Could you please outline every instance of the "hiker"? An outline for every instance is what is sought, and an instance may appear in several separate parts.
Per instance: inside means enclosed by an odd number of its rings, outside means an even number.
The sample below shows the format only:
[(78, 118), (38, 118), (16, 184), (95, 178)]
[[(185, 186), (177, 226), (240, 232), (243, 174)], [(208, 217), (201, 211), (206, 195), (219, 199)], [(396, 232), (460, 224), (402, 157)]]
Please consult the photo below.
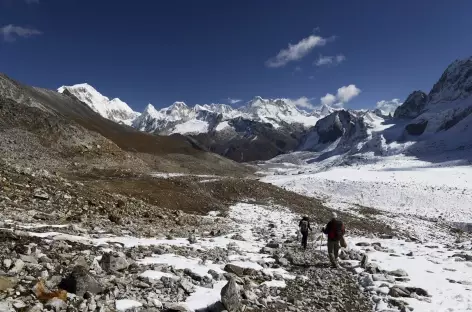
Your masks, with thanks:
[(343, 222), (337, 219), (337, 215), (335, 211), (332, 214), (332, 219), (328, 223), (322, 230), (323, 233), (328, 235), (327, 245), (328, 249), (328, 253), (331, 264), (333, 268), (338, 268), (339, 266), (337, 261), (339, 253), (340, 245), (340, 240), (342, 240), (345, 233), (345, 230)]
[(308, 233), (309, 230), (312, 231), (312, 229), (310, 225), (309, 218), (306, 216), (305, 215), (299, 223), (300, 232), (302, 235), (302, 247), (306, 250), (307, 247)]

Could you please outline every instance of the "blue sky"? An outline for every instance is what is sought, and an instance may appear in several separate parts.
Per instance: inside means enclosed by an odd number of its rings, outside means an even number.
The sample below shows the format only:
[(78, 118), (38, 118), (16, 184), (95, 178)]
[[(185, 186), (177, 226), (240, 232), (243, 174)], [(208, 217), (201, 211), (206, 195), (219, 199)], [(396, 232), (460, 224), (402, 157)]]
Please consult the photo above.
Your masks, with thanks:
[(326, 103), (337, 103), (349, 108), (373, 108), (378, 101), (398, 98), (403, 101), (411, 91), (421, 89), (428, 92), (451, 61), (472, 55), (471, 17), (472, 0), (440, 1), (414, 1), (344, 0), (308, 1), (250, 0), (226, 1), (217, 0), (129, 1), (65, 0), (0, 0), (0, 71), (27, 84), (55, 89), (59, 86), (87, 82), (107, 97), (120, 97), (136, 110), (142, 110), (148, 102), (162, 108), (178, 100), (188, 104), (221, 103), (234, 99), (242, 100), (241, 104), (257, 95), (268, 98), (290, 98), (302, 105), (319, 105), (323, 96)]

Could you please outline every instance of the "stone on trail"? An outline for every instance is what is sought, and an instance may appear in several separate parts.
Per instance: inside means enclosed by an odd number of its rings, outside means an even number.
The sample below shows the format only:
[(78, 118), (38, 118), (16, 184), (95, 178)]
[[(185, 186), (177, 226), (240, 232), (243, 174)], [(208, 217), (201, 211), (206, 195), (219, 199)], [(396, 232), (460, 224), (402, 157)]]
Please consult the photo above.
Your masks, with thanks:
[(128, 268), (130, 264), (127, 260), (125, 255), (121, 252), (117, 252), (113, 253), (105, 253), (102, 257), (100, 264), (103, 270), (110, 272), (122, 271)]
[(50, 310), (58, 312), (63, 310), (67, 308), (67, 304), (62, 300), (58, 298), (52, 298), (46, 303), (45, 307), (49, 309)]
[(396, 277), (404, 277), (408, 276), (408, 273), (402, 269), (396, 269), (398, 270), (390, 271), (389, 274)]
[(0, 276), (0, 291), (4, 291), (8, 289), (14, 288), (17, 285), (18, 281), (15, 277)]
[(21, 259), (17, 259), (13, 267), (9, 272), (14, 274), (19, 273), (24, 269), (25, 265), (25, 264)]
[(228, 282), (222, 289), (220, 295), (221, 293), (221, 301), (226, 309), (230, 312), (238, 312), (240, 308), (241, 304), (241, 301), (239, 288), (233, 278), (231, 278)]
[(256, 272), (254, 269), (248, 268), (243, 268), (233, 264), (227, 264), (226, 266), (225, 264), (224, 270), (225, 272), (232, 273), (240, 277), (247, 275), (251, 276), (256, 274)]
[(60, 282), (59, 287), (61, 289), (63, 289), (70, 293), (73, 293), (81, 297), (87, 292), (97, 294), (102, 292), (103, 288), (102, 286), (93, 275), (88, 272), (87, 269), (81, 266), (76, 266), (69, 275)]
[(392, 287), (389, 292), (389, 296), (394, 297), (410, 297), (410, 293), (406, 288), (401, 286), (396, 285)]
[(360, 276), (359, 278), (359, 282), (364, 288), (375, 285), (371, 275), (369, 273), (368, 275)]
[(49, 199), (49, 195), (45, 192), (39, 189), (37, 190), (36, 190), (33, 196), (38, 199), (44, 200), (48, 200)]
[(368, 258), (367, 254), (364, 254), (362, 257), (362, 259), (360, 263), (360, 267), (365, 269), (368, 263)]
[(366, 247), (370, 246), (370, 244), (366, 242), (360, 242), (355, 244), (357, 245), (355, 246)]

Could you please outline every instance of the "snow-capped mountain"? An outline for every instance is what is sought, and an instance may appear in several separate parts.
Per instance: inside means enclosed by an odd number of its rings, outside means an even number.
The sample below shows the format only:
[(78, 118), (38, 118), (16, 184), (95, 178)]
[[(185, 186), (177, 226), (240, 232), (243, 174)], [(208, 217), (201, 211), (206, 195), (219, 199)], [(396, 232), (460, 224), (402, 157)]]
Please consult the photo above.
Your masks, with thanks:
[(133, 120), (137, 118), (140, 114), (132, 110), (128, 105), (128, 104), (122, 101), (118, 98), (110, 99), (100, 93), (94, 88), (86, 83), (78, 84), (71, 86), (63, 86), (57, 89), (59, 93), (64, 93), (75, 96), (76, 98), (85, 103), (94, 111), (106, 118), (114, 121), (120, 123), (131, 125)]
[[(190, 107), (183, 102), (176, 102), (168, 107), (157, 109), (150, 103), (141, 114), (132, 111), (130, 107), (118, 99), (110, 100), (87, 84), (59, 88), (59, 92), (69, 92), (106, 118), (131, 125), (141, 131), (163, 135), (181, 134), (194, 137), (207, 148), (218, 153), (239, 161), (265, 159), (292, 151), (296, 148), (329, 155), (347, 153), (351, 154), (371, 152), (381, 155), (400, 153), (428, 153), (440, 150), (472, 147), (472, 134), (469, 126), (472, 122), (472, 58), (460, 61), (456, 61), (448, 67), (429, 94), (419, 91), (414, 91), (395, 112), (393, 117), (387, 116), (380, 110), (346, 110), (323, 105), (309, 113), (299, 109), (288, 99), (267, 99), (257, 96), (240, 108), (236, 108), (223, 104), (207, 104)], [(262, 146), (266, 152), (261, 154), (250, 152)]]
[(283, 99), (264, 99), (258, 96), (257, 96), (246, 104), (246, 105), (238, 109), (241, 112), (249, 119), (271, 124), (276, 128), (277, 128), (285, 124), (292, 124), (297, 123), (305, 126), (306, 127), (314, 126), (320, 117), (313, 116), (305, 112), (298, 109), (295, 105), (288, 101)]

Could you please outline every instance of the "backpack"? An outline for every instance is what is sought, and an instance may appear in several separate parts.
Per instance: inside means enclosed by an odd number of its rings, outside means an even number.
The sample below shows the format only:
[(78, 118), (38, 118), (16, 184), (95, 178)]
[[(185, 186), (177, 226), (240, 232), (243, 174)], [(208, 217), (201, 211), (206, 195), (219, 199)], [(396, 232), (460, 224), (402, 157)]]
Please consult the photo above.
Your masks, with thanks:
[(300, 226), (300, 231), (303, 232), (308, 232), (308, 221), (304, 220), (302, 220)]
[(344, 225), (341, 221), (337, 221), (337, 220), (333, 222), (330, 228), (330, 230), (328, 234), (328, 239), (335, 240), (339, 240), (343, 237), (344, 233)]

